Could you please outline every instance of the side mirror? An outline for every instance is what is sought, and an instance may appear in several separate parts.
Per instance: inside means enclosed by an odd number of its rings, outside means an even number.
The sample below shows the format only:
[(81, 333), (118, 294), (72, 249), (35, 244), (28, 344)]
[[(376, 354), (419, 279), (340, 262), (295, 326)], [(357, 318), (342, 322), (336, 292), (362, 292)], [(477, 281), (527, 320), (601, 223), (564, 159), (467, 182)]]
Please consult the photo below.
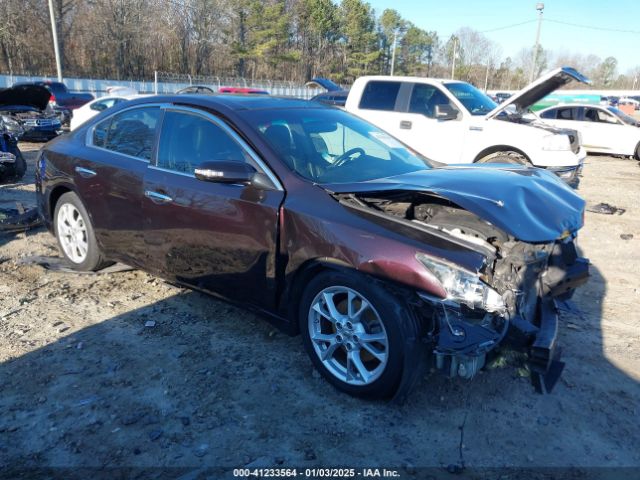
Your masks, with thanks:
[(459, 111), (449, 104), (439, 104), (435, 106), (435, 115), (436, 119), (445, 121), (448, 120), (454, 120), (458, 118)]
[(213, 162), (205, 162), (194, 169), (195, 178), (202, 181), (218, 183), (243, 184), (250, 184), (257, 172), (253, 166), (243, 161), (215, 161)]

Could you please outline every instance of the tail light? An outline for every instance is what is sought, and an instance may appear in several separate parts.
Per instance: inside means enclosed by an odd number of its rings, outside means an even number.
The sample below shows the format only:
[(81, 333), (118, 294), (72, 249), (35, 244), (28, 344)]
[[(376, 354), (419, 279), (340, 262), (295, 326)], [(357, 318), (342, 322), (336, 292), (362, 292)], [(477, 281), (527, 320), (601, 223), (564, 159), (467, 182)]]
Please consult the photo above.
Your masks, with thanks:
[(49, 104), (54, 105), (56, 104), (56, 98), (54, 94), (52, 94), (50, 95)]

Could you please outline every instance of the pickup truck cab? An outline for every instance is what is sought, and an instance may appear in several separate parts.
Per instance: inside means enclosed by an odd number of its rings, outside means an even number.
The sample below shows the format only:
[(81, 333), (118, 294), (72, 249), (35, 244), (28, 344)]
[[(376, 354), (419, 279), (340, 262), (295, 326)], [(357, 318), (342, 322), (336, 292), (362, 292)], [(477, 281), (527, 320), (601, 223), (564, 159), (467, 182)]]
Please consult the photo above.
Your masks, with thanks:
[(551, 92), (573, 80), (584, 82), (589, 81), (572, 68), (564, 67), (547, 74), (498, 105), (486, 95), (469, 83), (453, 80), (412, 77), (366, 76), (357, 79), (348, 94), (345, 109), (378, 126), (420, 153), (438, 162), (449, 164), (470, 163), (512, 163), (536, 166), (552, 171), (571, 184), (577, 185), (577, 177), (587, 152), (581, 146), (580, 135), (574, 130), (553, 127), (528, 114), (528, 108)]

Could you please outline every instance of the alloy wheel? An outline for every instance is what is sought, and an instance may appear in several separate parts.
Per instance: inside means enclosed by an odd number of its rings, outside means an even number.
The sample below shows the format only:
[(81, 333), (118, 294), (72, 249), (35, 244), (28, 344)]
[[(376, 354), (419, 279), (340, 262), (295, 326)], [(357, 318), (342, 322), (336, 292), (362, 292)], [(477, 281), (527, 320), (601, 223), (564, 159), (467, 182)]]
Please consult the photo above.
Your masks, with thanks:
[(378, 313), (371, 303), (360, 293), (350, 288), (341, 286), (333, 286), (321, 290), (312, 301), (308, 315), (308, 330), (313, 348), (325, 368), (334, 376), (341, 381), (351, 385), (367, 385), (373, 383), (384, 372), (388, 359), (388, 347), (389, 343), (386, 331)]
[(88, 250), (89, 246), (87, 226), (84, 219), (77, 208), (70, 203), (65, 203), (59, 208), (57, 219), (57, 231), (60, 243), (66, 256), (72, 261), (79, 264), (83, 262), (87, 257)]

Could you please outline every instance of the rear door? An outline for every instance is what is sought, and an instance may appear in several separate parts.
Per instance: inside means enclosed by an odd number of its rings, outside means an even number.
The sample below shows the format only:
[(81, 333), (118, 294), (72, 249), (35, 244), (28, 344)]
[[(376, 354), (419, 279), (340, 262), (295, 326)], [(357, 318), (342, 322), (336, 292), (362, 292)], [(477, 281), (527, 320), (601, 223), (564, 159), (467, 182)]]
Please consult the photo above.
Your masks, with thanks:
[(403, 96), (410, 86), (410, 83), (390, 80), (370, 80), (364, 87), (358, 106), (353, 112), (382, 129), (395, 136), (398, 136), (402, 119), (401, 107)]
[[(164, 112), (155, 162), (144, 176), (143, 199), (144, 237), (148, 258), (147, 268), (162, 276), (239, 301), (244, 301), (268, 308), (275, 304), (277, 238), (279, 209), (284, 197), (284, 192), (277, 179), (250, 148), (222, 121), (213, 115), (194, 109), (179, 107), (169, 107)], [(268, 187), (207, 182), (195, 178), (194, 171), (202, 162), (233, 161), (250, 163), (269, 180)]]
[(143, 178), (152, 155), (152, 151), (160, 114), (160, 107), (156, 105), (145, 105), (124, 110), (103, 120), (87, 131), (86, 147), (87, 151), (78, 155), (72, 175), (80, 197), (87, 207), (98, 239), (107, 257), (116, 258), (132, 265), (140, 265), (140, 258), (144, 256), (144, 247), (141, 215)]

